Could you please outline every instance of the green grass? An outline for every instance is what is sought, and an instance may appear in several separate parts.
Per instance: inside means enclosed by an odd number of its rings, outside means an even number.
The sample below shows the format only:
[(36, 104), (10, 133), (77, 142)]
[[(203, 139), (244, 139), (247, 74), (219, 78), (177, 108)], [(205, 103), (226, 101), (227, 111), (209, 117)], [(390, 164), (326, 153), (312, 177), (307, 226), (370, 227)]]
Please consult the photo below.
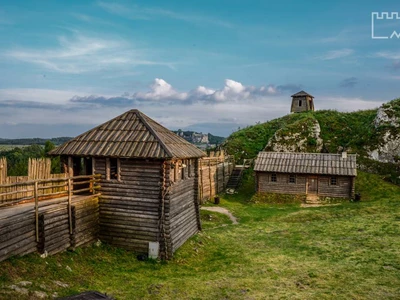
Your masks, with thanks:
[[(362, 201), (358, 203), (344, 202), (337, 206), (310, 208), (302, 208), (297, 204), (273, 204), (249, 203), (254, 191), (252, 175), (248, 174), (238, 194), (222, 196), (220, 205), (229, 209), (238, 217), (240, 225), (233, 225), (225, 216), (202, 211), (203, 231), (192, 238), (177, 251), (173, 260), (166, 262), (152, 261), (138, 262), (134, 253), (105, 245), (88, 247), (42, 259), (37, 255), (30, 255), (20, 258), (14, 258), (0, 263), (0, 299), (18, 299), (15, 294), (9, 294), (8, 286), (26, 279), (34, 284), (28, 290), (32, 293), (20, 299), (32, 299), (33, 291), (43, 290), (50, 294), (56, 291), (59, 296), (67, 296), (87, 290), (96, 290), (108, 293), (118, 299), (321, 299), (400, 299), (400, 188), (382, 181), (378, 176), (364, 173), (360, 173), (357, 179), (357, 190), (362, 194)], [(56, 286), (55, 280), (69, 284), (67, 288)]]

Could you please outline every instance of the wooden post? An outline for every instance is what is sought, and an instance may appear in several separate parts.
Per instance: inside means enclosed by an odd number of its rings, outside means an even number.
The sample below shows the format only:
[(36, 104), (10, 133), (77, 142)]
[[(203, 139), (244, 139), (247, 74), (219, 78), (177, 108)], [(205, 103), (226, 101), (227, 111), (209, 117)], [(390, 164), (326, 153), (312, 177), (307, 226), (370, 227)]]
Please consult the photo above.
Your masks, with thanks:
[(222, 175), (223, 179), (222, 183), (223, 189), (223, 191), (226, 187), (225, 180), (225, 156), (222, 160), (222, 171), (223, 177)]
[(68, 213), (69, 227), (69, 231), (71, 235), (73, 231), (72, 224), (72, 213), (71, 209), (72, 195), (72, 185), (71, 178), (68, 178)]
[(73, 159), (70, 155), (68, 158), (68, 173), (69, 177), (73, 177)]
[(200, 204), (199, 197), (197, 194), (199, 183), (199, 165), (201, 165), (201, 159), (196, 158), (194, 164), (195, 162), (195, 167), (194, 165), (195, 171), (195, 185), (197, 188), (195, 192), (194, 198), (194, 202), (196, 213), (196, 219), (198, 230), (202, 230), (201, 224), (200, 211)]
[(216, 161), (216, 176), (215, 176), (216, 178), (215, 193), (216, 196), (219, 192), (219, 174), (218, 176), (219, 170), (219, 155)]
[(39, 242), (39, 219), (38, 202), (38, 183), (36, 180), (34, 183), (34, 189), (35, 207), (35, 214), (36, 238), (36, 242)]
[(210, 160), (208, 161), (209, 175), (210, 189), (210, 193), (209, 195), (211, 201), (212, 198), (212, 187), (211, 172), (211, 161)]
[(198, 186), (199, 192), (198, 199), (201, 204), (203, 199), (202, 197), (203, 195), (203, 178), (202, 161), (204, 160), (199, 159), (197, 165), (195, 165), (195, 171), (197, 166), (199, 176), (199, 182)]

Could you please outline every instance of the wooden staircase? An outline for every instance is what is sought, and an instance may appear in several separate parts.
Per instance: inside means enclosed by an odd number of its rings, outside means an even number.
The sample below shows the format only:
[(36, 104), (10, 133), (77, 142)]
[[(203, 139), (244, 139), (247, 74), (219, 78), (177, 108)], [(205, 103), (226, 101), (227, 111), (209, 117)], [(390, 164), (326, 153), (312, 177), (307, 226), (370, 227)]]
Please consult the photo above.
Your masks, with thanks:
[(307, 194), (306, 200), (306, 204), (307, 204), (314, 205), (312, 204), (318, 205), (316, 204), (321, 204), (321, 202), (319, 200), (319, 196), (315, 194)]
[(235, 167), (235, 168), (232, 172), (226, 187), (226, 189), (236, 189), (238, 186), (241, 180), (243, 172), (243, 167)]
[(241, 181), (243, 173), (244, 170), (250, 168), (254, 160), (252, 159), (244, 159), (243, 164), (244, 165), (236, 165), (231, 174), (229, 180), (227, 184), (226, 189), (236, 189), (239, 185)]

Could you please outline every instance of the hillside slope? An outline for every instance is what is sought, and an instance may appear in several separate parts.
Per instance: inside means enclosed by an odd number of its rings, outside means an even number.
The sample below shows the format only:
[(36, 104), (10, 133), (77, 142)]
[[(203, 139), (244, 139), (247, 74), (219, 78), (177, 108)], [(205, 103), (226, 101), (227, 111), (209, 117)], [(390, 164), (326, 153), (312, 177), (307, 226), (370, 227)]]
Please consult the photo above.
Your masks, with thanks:
[(382, 105), (379, 109), (367, 110), (345, 113), (329, 110), (292, 114), (263, 123), (248, 127), (238, 131), (229, 136), (223, 145), (228, 153), (234, 155), (236, 160), (240, 161), (245, 158), (255, 158), (259, 151), (296, 152), (322, 152), (337, 153), (345, 150), (350, 153), (355, 153), (359, 155), (358, 160), (361, 169), (372, 171), (387, 176), (391, 181), (399, 183), (400, 170), (398, 164), (400, 157), (400, 98)]

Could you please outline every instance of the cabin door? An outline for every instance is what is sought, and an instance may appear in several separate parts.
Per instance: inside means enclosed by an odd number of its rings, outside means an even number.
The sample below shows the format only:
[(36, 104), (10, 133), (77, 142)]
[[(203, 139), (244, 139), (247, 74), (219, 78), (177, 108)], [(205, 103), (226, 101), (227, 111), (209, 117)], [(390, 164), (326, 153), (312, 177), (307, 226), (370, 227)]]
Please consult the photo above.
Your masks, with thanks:
[(307, 178), (307, 190), (308, 194), (317, 194), (318, 192), (318, 178), (314, 176), (311, 176)]

